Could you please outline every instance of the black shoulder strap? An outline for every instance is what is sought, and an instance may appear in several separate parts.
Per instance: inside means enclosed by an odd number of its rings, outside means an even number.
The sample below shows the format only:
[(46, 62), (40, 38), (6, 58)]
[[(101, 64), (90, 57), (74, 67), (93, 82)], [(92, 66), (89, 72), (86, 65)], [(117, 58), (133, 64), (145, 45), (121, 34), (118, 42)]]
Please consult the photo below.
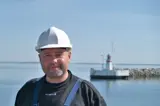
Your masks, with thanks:
[(77, 79), (77, 80), (73, 87), (66, 100), (64, 104), (64, 106), (70, 106), (71, 103), (77, 92), (82, 80), (81, 79)]

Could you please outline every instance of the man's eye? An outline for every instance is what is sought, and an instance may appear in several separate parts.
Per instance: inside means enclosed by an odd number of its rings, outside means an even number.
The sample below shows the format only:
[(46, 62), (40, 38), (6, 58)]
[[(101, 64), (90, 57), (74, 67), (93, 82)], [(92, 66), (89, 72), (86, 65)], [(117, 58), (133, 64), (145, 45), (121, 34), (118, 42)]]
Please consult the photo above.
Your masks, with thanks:
[(54, 56), (59, 57), (61, 56), (61, 54), (57, 54)]
[(52, 55), (46, 54), (45, 53), (44, 57), (50, 57)]

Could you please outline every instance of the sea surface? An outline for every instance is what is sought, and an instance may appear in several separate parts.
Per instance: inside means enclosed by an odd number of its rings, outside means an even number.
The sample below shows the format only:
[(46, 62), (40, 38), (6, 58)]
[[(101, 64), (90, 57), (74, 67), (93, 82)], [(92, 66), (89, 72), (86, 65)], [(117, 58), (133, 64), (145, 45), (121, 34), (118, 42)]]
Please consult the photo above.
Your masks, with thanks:
[[(103, 66), (99, 64), (70, 64), (70, 66), (69, 67), (73, 74), (92, 82), (104, 98), (108, 105), (109, 106), (160, 106), (160, 80), (156, 79), (145, 80), (141, 79), (137, 80), (90, 80), (90, 74), (89, 72), (90, 68), (94, 68), (99, 69)], [(44, 75), (41, 69), (41, 67), (39, 63), (0, 63), (0, 106), (14, 106), (14, 105), (16, 94), (23, 84), (31, 78), (40, 77)], [(155, 65), (149, 64), (151, 65), (127, 64), (123, 64), (119, 65), (116, 65), (116, 67), (123, 68), (160, 68), (160, 65)]]

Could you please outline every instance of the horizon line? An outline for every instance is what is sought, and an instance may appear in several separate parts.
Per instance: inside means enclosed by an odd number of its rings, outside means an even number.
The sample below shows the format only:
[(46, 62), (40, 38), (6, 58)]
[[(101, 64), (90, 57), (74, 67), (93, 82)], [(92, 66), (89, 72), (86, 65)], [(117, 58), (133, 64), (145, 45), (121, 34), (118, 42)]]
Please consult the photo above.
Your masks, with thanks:
[[(136, 65), (160, 65), (160, 63), (114, 63), (112, 64), (123, 65), (133, 65), (131, 64)], [(0, 61), (0, 63), (25, 63), (23, 64), (28, 63), (28, 64), (31, 63), (41, 63), (37, 61)], [(72, 64), (102, 64), (101, 62), (69, 62)], [(103, 65), (104, 64), (106, 63), (103, 63)]]

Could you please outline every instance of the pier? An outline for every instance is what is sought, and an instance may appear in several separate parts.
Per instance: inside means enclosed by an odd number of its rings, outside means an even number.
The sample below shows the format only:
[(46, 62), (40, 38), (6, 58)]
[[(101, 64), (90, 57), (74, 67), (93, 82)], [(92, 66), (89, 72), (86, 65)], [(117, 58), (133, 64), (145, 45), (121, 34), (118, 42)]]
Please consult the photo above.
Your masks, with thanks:
[(124, 69), (129, 70), (129, 78), (135, 78), (133, 79), (142, 78), (160, 78), (160, 68), (126, 68)]

